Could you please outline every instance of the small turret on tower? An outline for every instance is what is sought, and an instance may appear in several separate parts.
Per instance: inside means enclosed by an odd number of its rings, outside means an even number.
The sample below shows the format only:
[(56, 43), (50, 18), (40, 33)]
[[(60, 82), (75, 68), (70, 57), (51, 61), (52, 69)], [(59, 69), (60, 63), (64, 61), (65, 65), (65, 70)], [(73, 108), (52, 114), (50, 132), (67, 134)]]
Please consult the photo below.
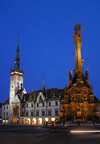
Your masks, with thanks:
[(42, 88), (42, 92), (45, 92), (45, 73), (43, 73), (43, 83)]

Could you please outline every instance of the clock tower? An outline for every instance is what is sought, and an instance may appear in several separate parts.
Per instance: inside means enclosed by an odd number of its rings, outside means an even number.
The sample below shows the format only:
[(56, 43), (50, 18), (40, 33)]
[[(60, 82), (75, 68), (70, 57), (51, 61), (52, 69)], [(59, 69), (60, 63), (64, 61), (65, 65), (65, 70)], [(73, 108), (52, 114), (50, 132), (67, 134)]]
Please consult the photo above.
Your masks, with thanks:
[(13, 109), (14, 105), (18, 105), (19, 108), (20, 106), (20, 101), (18, 97), (17, 95), (16, 97), (16, 94), (19, 89), (23, 89), (23, 70), (20, 70), (20, 64), (19, 49), (19, 31), (18, 33), (17, 48), (16, 49), (15, 64), (14, 68), (12, 69), (11, 67), (10, 78), (10, 92), (9, 97), (10, 111), (10, 121), (12, 121), (13, 113)]

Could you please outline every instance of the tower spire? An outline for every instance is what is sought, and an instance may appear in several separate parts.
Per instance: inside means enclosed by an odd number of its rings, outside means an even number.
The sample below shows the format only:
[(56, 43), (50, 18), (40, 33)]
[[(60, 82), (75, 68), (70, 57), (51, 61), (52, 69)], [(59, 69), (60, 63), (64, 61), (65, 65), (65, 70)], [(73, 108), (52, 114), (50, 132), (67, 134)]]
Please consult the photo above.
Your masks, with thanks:
[(20, 63), (19, 50), (19, 32), (18, 32), (17, 45), (16, 51), (15, 64), (14, 70), (20, 72)]
[(21, 33), (18, 32), (17, 44), (17, 48), (19, 48), (19, 34)]
[(43, 73), (43, 81), (42, 90), (44, 93), (45, 89), (45, 73)]

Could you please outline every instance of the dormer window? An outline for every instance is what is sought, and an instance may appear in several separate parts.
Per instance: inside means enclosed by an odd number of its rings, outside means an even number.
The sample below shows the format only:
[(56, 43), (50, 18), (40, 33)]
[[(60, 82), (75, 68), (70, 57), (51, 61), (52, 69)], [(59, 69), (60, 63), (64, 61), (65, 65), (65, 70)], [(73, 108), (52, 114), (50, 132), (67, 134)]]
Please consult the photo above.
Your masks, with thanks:
[(39, 101), (40, 102), (42, 102), (42, 96), (40, 96)]
[(41, 101), (41, 97), (40, 95), (40, 99)]
[(42, 105), (44, 108), (44, 103)]
[(61, 92), (59, 92), (59, 97), (61, 97)]
[(53, 97), (55, 97), (55, 95), (57, 94), (53, 93)]
[(32, 100), (32, 96), (30, 96), (30, 100)]
[(52, 89), (51, 92), (52, 93), (53, 93)]

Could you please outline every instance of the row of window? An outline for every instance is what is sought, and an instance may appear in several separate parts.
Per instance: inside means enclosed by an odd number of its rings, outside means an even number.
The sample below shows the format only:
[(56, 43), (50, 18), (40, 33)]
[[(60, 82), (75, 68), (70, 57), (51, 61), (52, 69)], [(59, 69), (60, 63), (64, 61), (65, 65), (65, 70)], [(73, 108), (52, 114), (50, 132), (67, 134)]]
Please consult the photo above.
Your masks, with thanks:
[[(52, 116), (52, 112), (50, 111), (48, 111), (48, 116)], [(55, 110), (55, 116), (58, 116), (58, 110)], [(46, 114), (46, 112), (44, 111), (42, 111), (42, 116), (45, 116)], [(40, 116), (39, 111), (37, 111), (36, 114), (36, 116)], [(31, 113), (31, 116), (35, 116), (33, 110)], [(29, 116), (29, 112), (26, 112), (26, 116)], [(25, 112), (22, 112), (22, 116), (25, 116), (24, 113)]]
[(4, 106), (4, 110), (9, 108), (8, 107), (8, 106)]
[[(56, 100), (55, 105), (56, 106), (58, 106), (58, 102)], [(48, 106), (51, 106), (51, 102), (50, 103), (49, 101)], [(42, 104), (43, 108), (45, 105), (43, 102)], [(28, 109), (29, 105), (29, 104), (27, 104), (26, 106)], [(33, 103), (31, 103), (31, 107), (33, 107)], [(37, 103), (37, 107), (39, 107), (39, 103)], [(24, 105), (21, 106), (24, 108)]]
[(4, 116), (8, 116), (8, 112), (4, 112), (3, 114)]

